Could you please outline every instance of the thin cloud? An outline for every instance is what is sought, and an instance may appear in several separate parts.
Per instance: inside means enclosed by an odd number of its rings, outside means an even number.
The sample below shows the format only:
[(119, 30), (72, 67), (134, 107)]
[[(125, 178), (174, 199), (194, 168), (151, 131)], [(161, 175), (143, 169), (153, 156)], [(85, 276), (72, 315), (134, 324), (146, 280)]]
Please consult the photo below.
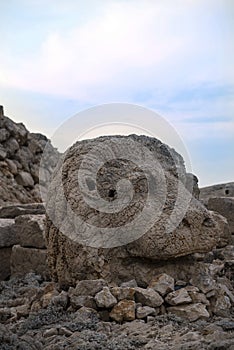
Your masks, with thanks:
[[(207, 8), (201, 2), (183, 1), (176, 1), (173, 7), (166, 2), (147, 1), (147, 6), (139, 2), (112, 1), (105, 4), (102, 8), (102, 16), (90, 17), (85, 23), (79, 24), (64, 32), (58, 27), (57, 31), (50, 32), (36, 51), (28, 52), (28, 57), (18, 55), (14, 60), (4, 53), (0, 59), (3, 72), (0, 80), (3, 84), (29, 90), (72, 98), (76, 98), (85, 102), (97, 103), (104, 100), (127, 94), (129, 99), (141, 86), (150, 89), (161, 89), (166, 95), (179, 88), (197, 82), (209, 80), (219, 81), (230, 77), (224, 64), (225, 41), (216, 35), (218, 31), (214, 26), (217, 14), (214, 10), (212, 15), (205, 15)], [(222, 45), (222, 50), (217, 51), (218, 45)], [(214, 34), (216, 42), (212, 41)]]

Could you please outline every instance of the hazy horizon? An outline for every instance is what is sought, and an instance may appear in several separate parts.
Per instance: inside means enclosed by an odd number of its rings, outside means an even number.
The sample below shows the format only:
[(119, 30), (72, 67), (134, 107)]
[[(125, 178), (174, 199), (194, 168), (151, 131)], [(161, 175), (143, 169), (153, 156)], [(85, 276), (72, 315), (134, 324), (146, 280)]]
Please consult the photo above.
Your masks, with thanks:
[[(0, 104), (4, 106), (5, 114), (17, 122), (23, 122), (31, 132), (40, 132), (51, 138), (61, 124), (77, 113), (97, 105), (114, 102), (134, 104), (148, 108), (159, 114), (175, 129), (182, 139), (191, 160), (193, 173), (198, 176), (200, 186), (204, 186), (233, 181), (234, 167), (233, 157), (234, 143), (234, 121), (233, 110), (234, 104), (233, 33), (233, 22), (234, 6), (231, 0), (218, 1), (182, 0), (169, 1), (137, 0), (88, 0), (84, 3), (72, 0), (64, 1), (13, 0), (9, 2), (1, 2), (0, 8), (2, 15), (0, 26), (1, 39), (0, 70)], [(103, 133), (116, 133), (116, 127), (103, 129)], [(85, 122), (80, 119), (80, 128), (84, 128)], [(93, 120), (93, 125), (100, 123), (100, 120)], [(150, 124), (144, 126), (148, 130), (152, 129)], [(160, 140), (160, 129), (156, 135)]]

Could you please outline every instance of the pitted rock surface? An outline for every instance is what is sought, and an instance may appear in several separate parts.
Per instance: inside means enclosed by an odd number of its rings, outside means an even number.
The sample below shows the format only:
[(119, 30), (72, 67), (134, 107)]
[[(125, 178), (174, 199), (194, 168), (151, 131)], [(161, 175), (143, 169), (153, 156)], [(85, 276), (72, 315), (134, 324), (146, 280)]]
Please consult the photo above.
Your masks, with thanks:
[[(121, 280), (122, 276), (126, 280), (132, 278), (139, 279), (140, 272), (136, 270), (136, 263), (141, 259), (140, 265), (144, 266), (144, 258), (146, 264), (154, 264), (160, 261), (187, 255), (198, 252), (202, 253), (207, 252), (216, 246), (220, 238), (223, 223), (219, 216), (209, 212), (196, 198), (191, 197), (184, 209), (184, 202), (178, 204), (178, 211), (186, 209), (183, 219), (178, 221), (178, 226), (170, 232), (164, 232), (175, 207), (178, 196), (178, 185), (182, 185), (184, 197), (189, 195), (189, 191), (185, 189), (188, 184), (188, 178), (182, 157), (174, 150), (157, 139), (144, 136), (129, 135), (131, 136), (109, 136), (77, 142), (68, 150), (56, 169), (50, 187), (47, 202), (47, 210), (46, 237), (48, 249), (48, 261), (51, 273), (54, 279), (65, 285), (73, 285), (76, 280), (98, 278), (104, 278), (109, 281), (113, 279)], [(157, 167), (161, 167), (165, 181), (166, 187), (165, 201), (162, 206), (161, 214), (155, 221), (151, 228), (136, 240), (118, 247), (110, 248), (97, 248), (89, 246), (89, 241), (93, 239), (90, 227), (110, 229), (121, 226), (124, 234), (124, 228), (142, 213), (147, 201), (147, 196), (150, 189), (146, 172), (141, 169), (139, 165), (128, 159), (118, 159), (118, 151), (123, 141), (127, 152), (126, 145), (136, 143), (140, 159), (143, 148), (149, 151), (153, 159), (147, 165), (149, 172), (158, 171)], [(87, 180), (87, 186), (91, 193), (94, 189), (106, 203), (114, 203), (118, 196), (118, 182), (124, 178), (131, 182), (133, 191), (132, 199), (129, 205), (119, 212), (111, 212), (99, 211), (88, 205), (83, 196), (78, 179), (80, 167), (93, 148), (102, 146), (102, 152), (106, 151), (106, 142), (110, 142), (108, 151), (113, 159), (109, 160), (100, 167), (97, 173), (96, 182)], [(161, 193), (165, 190), (160, 177), (155, 188), (155, 200), (160, 200)], [(66, 216), (69, 210), (84, 223), (80, 227)], [(69, 237), (61, 231), (62, 225), (72, 233)], [(61, 178), (65, 202), (61, 199), (60, 182)], [(60, 222), (60, 226), (54, 224), (54, 217)], [(87, 238), (87, 243), (85, 239), (79, 241), (79, 235)], [(131, 233), (134, 239), (134, 228)], [(194, 192), (193, 186), (190, 192)]]

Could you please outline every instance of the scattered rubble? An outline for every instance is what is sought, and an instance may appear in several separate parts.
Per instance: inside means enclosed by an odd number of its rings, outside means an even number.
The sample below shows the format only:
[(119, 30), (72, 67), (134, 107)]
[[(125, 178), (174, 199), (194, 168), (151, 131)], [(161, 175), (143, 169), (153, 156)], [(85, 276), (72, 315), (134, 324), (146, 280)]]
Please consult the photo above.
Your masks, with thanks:
[[(200, 289), (189, 284), (176, 291), (167, 293), (163, 301), (164, 308), (159, 306), (151, 307), (144, 304), (148, 302), (149, 292), (147, 288), (132, 287), (136, 293), (134, 299), (123, 299), (118, 301), (111, 291), (117, 288), (124, 289), (129, 288), (118, 286), (108, 288), (103, 280), (88, 281), (92, 286), (91, 296), (86, 295), (91, 301), (89, 307), (77, 302), (74, 308), (74, 298), (81, 298), (86, 296), (76, 296), (76, 288), (71, 288), (67, 291), (60, 289), (59, 285), (33, 273), (29, 273), (21, 277), (13, 277), (8, 281), (0, 281), (0, 337), (1, 349), (15, 349), (17, 346), (26, 349), (86, 349), (94, 350), (99, 349), (146, 349), (154, 350), (158, 348), (166, 350), (193, 349), (233, 349), (234, 343), (233, 333), (234, 329), (234, 314), (229, 304), (233, 304), (226, 293), (233, 293), (233, 289), (219, 294), (219, 284), (214, 285), (215, 295), (209, 298), (212, 304), (207, 304), (207, 299)], [(172, 306), (168, 304), (168, 295), (182, 291), (186, 296), (185, 303)], [(203, 296), (199, 301), (187, 298), (192, 293)], [(137, 291), (142, 297), (145, 293), (145, 299), (141, 299), (141, 304), (137, 299)], [(77, 290), (81, 290), (78, 282)], [(225, 314), (219, 311), (225, 310)], [(121, 294), (127, 293), (124, 290)]]

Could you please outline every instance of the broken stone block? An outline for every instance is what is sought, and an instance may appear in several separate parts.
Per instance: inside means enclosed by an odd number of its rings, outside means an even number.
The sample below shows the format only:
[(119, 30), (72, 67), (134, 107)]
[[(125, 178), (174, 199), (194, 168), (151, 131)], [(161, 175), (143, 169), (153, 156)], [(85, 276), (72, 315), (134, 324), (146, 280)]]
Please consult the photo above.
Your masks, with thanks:
[(164, 273), (157, 276), (152, 279), (149, 285), (149, 288), (152, 288), (163, 296), (174, 290), (174, 278)]
[(30, 272), (34, 272), (40, 275), (45, 278), (48, 278), (49, 274), (48, 275), (47, 260), (47, 249), (26, 248), (19, 245), (15, 245), (12, 247), (11, 262), (11, 275), (23, 275)]
[(15, 228), (15, 221), (12, 219), (0, 219), (0, 248), (14, 246), (12, 245), (18, 244), (18, 240)]
[(208, 209), (211, 210), (218, 212), (220, 214), (226, 218), (228, 222), (231, 234), (233, 234), (234, 232), (234, 197), (213, 197), (215, 198), (210, 198), (208, 202)]
[(44, 236), (44, 222), (45, 216), (43, 215), (21, 215), (15, 219), (15, 228), (17, 232), (19, 244), (24, 247), (45, 248), (46, 246)]
[(83, 295), (95, 296), (96, 294), (102, 290), (104, 286), (107, 286), (107, 284), (105, 280), (101, 279), (96, 279), (98, 280), (84, 280), (78, 281), (75, 288), (74, 293), (76, 296)]
[(27, 204), (23, 204), (7, 205), (0, 207), (0, 218), (14, 218), (21, 215), (34, 214), (34, 215), (43, 214), (45, 213), (45, 209), (43, 204), (41, 203), (31, 203)]
[(162, 305), (164, 300), (163, 299), (156, 291), (150, 288), (145, 289), (138, 287), (135, 288), (135, 298), (136, 302), (140, 303), (145, 306), (156, 307), (158, 307)]
[(98, 307), (103, 308), (107, 308), (107, 309), (112, 307), (117, 304), (117, 299), (113, 296), (108, 287), (103, 287), (103, 289), (95, 295), (95, 301)]
[(192, 291), (188, 291), (188, 293), (191, 298), (193, 303), (202, 303), (206, 305), (209, 305), (210, 303), (208, 299), (206, 298), (205, 294), (198, 292)]
[(178, 290), (170, 293), (166, 296), (165, 300), (168, 304), (173, 305), (177, 305), (191, 303), (192, 301), (192, 300), (187, 291), (185, 288), (182, 288)]
[(209, 273), (205, 272), (201, 273), (195, 274), (194, 275), (190, 281), (191, 284), (197, 287), (205, 294), (214, 289), (215, 289), (215, 282), (212, 278)]
[(34, 181), (30, 173), (23, 171), (21, 171), (15, 178), (15, 179), (18, 184), (24, 186), (22, 187), (26, 187), (33, 188), (34, 186)]
[(210, 316), (208, 311), (207, 310), (205, 305), (200, 303), (195, 304), (181, 305), (180, 305), (168, 307), (167, 310), (170, 313), (176, 314), (178, 316), (186, 319), (190, 321), (191, 322), (195, 321), (199, 319), (208, 319)]
[(71, 294), (70, 297), (70, 303), (72, 307), (72, 308), (76, 310), (82, 308), (80, 307), (85, 307), (95, 309), (97, 309), (97, 306), (95, 302), (94, 297), (92, 297), (88, 295), (82, 295), (78, 296)]
[[(228, 222), (228, 218), (227, 220), (228, 213), (227, 212), (227, 216), (219, 214), (218, 212), (213, 211), (209, 210), (211, 214), (218, 223), (220, 228), (220, 235), (219, 240), (217, 243), (217, 247), (219, 248), (227, 246), (227, 245), (232, 243), (232, 231), (234, 227), (233, 223), (232, 222), (233, 227), (231, 227), (229, 223), (230, 221), (230, 217)], [(234, 210), (233, 208), (233, 212), (234, 214)], [(232, 198), (227, 198), (230, 199)]]
[(154, 308), (147, 306), (139, 306), (138, 308), (137, 306), (136, 313), (136, 317), (139, 319), (143, 319), (147, 317), (148, 316), (157, 314), (156, 313), (156, 312), (155, 308)]
[(125, 282), (121, 283), (120, 287), (127, 288), (125, 287), (133, 288), (138, 286), (137, 283), (135, 279), (132, 279), (132, 280)]
[(46, 329), (43, 334), (43, 337), (46, 338), (58, 335), (58, 329), (54, 327), (55, 328)]
[(211, 300), (211, 306), (210, 308), (213, 313), (218, 316), (226, 317), (229, 316), (232, 305), (230, 299), (223, 288), (218, 287), (216, 290), (216, 294), (213, 300)]
[(114, 307), (110, 313), (110, 318), (117, 322), (128, 321), (133, 321), (135, 318), (135, 302), (132, 300), (122, 300), (116, 305)]
[(134, 300), (135, 290), (134, 288), (126, 287), (113, 287), (112, 289), (111, 287), (111, 292), (115, 297), (119, 301), (125, 299), (130, 300)]

